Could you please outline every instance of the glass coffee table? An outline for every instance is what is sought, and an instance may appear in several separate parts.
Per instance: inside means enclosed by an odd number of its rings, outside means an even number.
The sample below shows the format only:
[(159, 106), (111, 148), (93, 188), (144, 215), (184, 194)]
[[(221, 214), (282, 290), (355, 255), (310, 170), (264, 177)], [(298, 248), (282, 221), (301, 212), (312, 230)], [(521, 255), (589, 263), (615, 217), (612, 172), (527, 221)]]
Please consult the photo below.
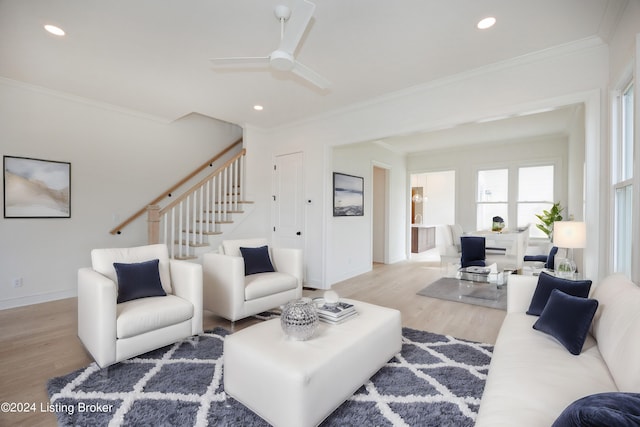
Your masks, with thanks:
[(466, 298), (476, 298), (488, 300), (498, 300), (506, 290), (506, 284), (510, 271), (498, 271), (496, 263), (485, 267), (472, 266), (460, 269), (458, 273), (459, 293), (459, 297), (462, 301)]

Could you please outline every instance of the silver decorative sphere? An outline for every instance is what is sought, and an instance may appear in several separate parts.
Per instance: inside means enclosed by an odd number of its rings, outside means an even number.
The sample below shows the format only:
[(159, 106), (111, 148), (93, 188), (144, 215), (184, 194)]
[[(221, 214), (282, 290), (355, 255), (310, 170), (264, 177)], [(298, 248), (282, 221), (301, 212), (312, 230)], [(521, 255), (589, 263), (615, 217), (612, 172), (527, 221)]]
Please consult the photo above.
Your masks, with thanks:
[(281, 319), (281, 325), (285, 334), (292, 339), (302, 341), (307, 340), (313, 336), (318, 329), (319, 319), (314, 303), (308, 298), (301, 298), (303, 299), (293, 300), (287, 303), (282, 310)]

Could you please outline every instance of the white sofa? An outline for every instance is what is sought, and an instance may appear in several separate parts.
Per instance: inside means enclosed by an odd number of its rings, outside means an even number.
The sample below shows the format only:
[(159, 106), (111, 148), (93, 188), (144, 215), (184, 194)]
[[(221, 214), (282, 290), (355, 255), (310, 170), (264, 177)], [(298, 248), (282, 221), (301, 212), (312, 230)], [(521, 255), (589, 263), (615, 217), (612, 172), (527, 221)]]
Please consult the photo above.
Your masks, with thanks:
[(549, 427), (569, 404), (582, 397), (604, 392), (640, 392), (640, 300), (640, 288), (621, 275), (611, 275), (598, 284), (593, 283), (589, 297), (598, 300), (599, 304), (581, 353), (576, 356), (567, 351), (560, 343), (550, 336), (532, 328), (538, 317), (526, 314), (537, 284), (537, 277), (511, 275), (508, 284), (508, 312), (498, 336), (476, 422), (476, 427), (517, 426)]
[[(203, 305), (204, 309), (233, 322), (280, 306), (302, 296), (303, 278), (303, 255), (302, 250), (290, 248), (277, 248), (268, 246), (266, 238), (249, 239), (224, 240), (217, 253), (204, 253), (203, 258)], [(275, 271), (245, 275), (245, 263), (239, 248), (256, 248), (267, 245), (270, 260)]]
[[(158, 244), (131, 248), (94, 249), (91, 253), (92, 267), (78, 269), (78, 337), (101, 368), (175, 342), (203, 331), (202, 317), (202, 266), (194, 263), (169, 259), (167, 245)], [(113, 263), (138, 263), (158, 259), (157, 273), (166, 296), (154, 296), (142, 297), (118, 303), (119, 279)]]

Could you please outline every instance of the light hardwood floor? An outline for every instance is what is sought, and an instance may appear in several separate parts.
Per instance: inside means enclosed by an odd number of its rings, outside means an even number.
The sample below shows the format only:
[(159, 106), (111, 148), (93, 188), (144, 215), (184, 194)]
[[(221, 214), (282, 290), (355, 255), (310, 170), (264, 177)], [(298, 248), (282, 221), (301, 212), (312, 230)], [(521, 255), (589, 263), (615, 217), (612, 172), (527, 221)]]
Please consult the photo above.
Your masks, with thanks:
[[(0, 311), (0, 402), (35, 403), (37, 410), (31, 413), (0, 413), (0, 426), (56, 426), (55, 414), (40, 411), (40, 407), (48, 402), (46, 383), (49, 378), (66, 374), (89, 364), (92, 360), (77, 338), (76, 298)], [(404, 326), (486, 343), (494, 343), (500, 326), (506, 313), (500, 310), (434, 299), (416, 295), (419, 290), (441, 276), (441, 269), (430, 262), (402, 262), (390, 265), (375, 264), (372, 271), (337, 284), (332, 287), (341, 296), (395, 308), (402, 312), (402, 321)], [(220, 326), (230, 330), (230, 322), (205, 312), (204, 321), (205, 330)], [(255, 323), (256, 319), (249, 319), (235, 323), (236, 331)], [(305, 295), (312, 296), (322, 295), (321, 291), (305, 290)]]

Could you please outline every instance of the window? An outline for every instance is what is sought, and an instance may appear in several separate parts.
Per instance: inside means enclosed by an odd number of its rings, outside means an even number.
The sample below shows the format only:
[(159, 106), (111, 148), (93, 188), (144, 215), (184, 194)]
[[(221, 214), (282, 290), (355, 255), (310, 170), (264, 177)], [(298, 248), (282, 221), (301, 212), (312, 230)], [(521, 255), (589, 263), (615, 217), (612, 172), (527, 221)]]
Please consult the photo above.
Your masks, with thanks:
[[(510, 169), (502, 169), (482, 170), (478, 171), (477, 199), (476, 203), (477, 229), (481, 230), (491, 228), (493, 216), (502, 216), (508, 228), (524, 227), (530, 224), (533, 225), (529, 229), (530, 237), (546, 238), (545, 234), (534, 225), (540, 222), (534, 215), (552, 207), (554, 200), (554, 185), (555, 169), (554, 165), (540, 165), (523, 167), (513, 168), (514, 172), (510, 178)], [(513, 192), (510, 197), (509, 185), (510, 183), (517, 189), (517, 193)], [(508, 218), (516, 218), (515, 224)]]
[(497, 169), (493, 170), (482, 170), (478, 171), (477, 199), (477, 230), (491, 228), (493, 216), (498, 216), (502, 217), (507, 225), (509, 224), (508, 215), (508, 169)]
[(614, 110), (617, 114), (616, 121), (617, 131), (614, 137), (614, 145), (613, 168), (614, 172), (613, 181), (614, 204), (613, 257), (613, 265), (614, 271), (624, 273), (631, 277), (632, 241), (632, 220), (633, 210), (632, 206), (633, 188), (632, 182), (633, 178), (633, 159), (634, 155), (633, 140), (634, 129), (633, 124), (634, 113), (633, 108), (633, 83), (625, 87), (614, 106)]
[(545, 234), (534, 225), (540, 222), (535, 215), (551, 208), (554, 202), (554, 165), (543, 165), (545, 166), (525, 167), (518, 168), (518, 191), (517, 214), (517, 227), (523, 227), (531, 223), (530, 232), (530, 237), (546, 238)]

